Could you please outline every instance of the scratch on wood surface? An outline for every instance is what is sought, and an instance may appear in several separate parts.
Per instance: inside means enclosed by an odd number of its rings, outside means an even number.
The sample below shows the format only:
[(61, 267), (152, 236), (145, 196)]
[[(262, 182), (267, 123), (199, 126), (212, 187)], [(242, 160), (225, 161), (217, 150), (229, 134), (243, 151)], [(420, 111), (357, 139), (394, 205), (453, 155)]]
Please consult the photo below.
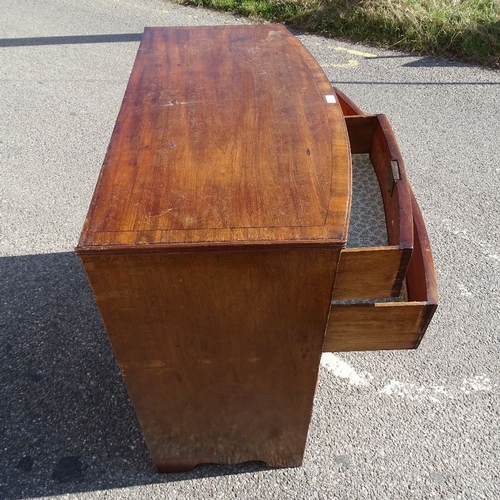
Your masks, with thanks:
[[(172, 101), (170, 98), (167, 103), (160, 105), (163, 107), (172, 107), (178, 105), (185, 105), (196, 104), (203, 103), (201, 104), (211, 103), (215, 102), (215, 103), (228, 101), (232, 101), (236, 102), (246, 100), (243, 98), (228, 96), (230, 97), (223, 98), (201, 99), (197, 99), (186, 101)], [(267, 74), (265, 72), (260, 74)]]
[(229, 225), (226, 222), (219, 213), (218, 210), (207, 201), (206, 198), (201, 195), (198, 196), (202, 199), (202, 200), (219, 219), (222, 223), (227, 229), (230, 229)]
[(145, 214), (145, 216), (148, 220), (152, 220), (150, 219), (161, 217), (169, 212), (174, 210), (178, 208), (177, 207), (173, 207), (164, 211), (159, 214), (155, 215), (151, 215)]

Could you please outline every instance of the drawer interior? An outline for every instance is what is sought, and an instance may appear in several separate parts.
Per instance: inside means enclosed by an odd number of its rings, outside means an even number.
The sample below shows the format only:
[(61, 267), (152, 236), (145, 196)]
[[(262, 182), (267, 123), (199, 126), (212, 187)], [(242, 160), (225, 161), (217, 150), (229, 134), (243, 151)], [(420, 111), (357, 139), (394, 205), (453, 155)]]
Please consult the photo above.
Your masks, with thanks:
[[(338, 271), (333, 293), (333, 300), (351, 300), (377, 298), (381, 299), (398, 297), (401, 293), (413, 247), (413, 226), (410, 189), (401, 155), (388, 121), (384, 115), (345, 116), (353, 158), (353, 201), (348, 242), (348, 247), (341, 252)], [(359, 241), (359, 234), (368, 233), (367, 227), (374, 228), (381, 234), (379, 226), (385, 220), (385, 238), (375, 240), (368, 247)]]
[(350, 229), (347, 247), (341, 253), (323, 351), (328, 352), (392, 349), (410, 349), (418, 346), (437, 307), (438, 300), (435, 273), (429, 239), (420, 209), (407, 179), (403, 162), (392, 131), (386, 117), (382, 115), (367, 116), (342, 93), (336, 90), (338, 98), (344, 112), (353, 154), (353, 196)]

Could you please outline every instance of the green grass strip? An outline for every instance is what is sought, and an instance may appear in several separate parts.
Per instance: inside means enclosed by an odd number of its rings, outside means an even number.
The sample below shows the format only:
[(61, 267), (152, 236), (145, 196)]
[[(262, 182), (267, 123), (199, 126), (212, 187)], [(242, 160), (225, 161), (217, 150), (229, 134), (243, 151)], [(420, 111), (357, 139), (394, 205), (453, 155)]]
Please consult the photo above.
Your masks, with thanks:
[(180, 3), (227, 11), (257, 20), (284, 23), (292, 27), (329, 36), (378, 46), (393, 47), (411, 52), (448, 57), (500, 69), (500, 0), (176, 0)]

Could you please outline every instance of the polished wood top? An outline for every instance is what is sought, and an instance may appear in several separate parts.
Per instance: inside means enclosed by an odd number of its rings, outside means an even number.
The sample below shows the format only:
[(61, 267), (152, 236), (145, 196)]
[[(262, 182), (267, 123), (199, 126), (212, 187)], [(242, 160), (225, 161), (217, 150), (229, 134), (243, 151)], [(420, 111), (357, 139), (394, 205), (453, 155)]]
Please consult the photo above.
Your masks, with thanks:
[(77, 251), (133, 246), (156, 248), (200, 245), (297, 244), (342, 244), (346, 241), (350, 202), (350, 153), (342, 111), (329, 82), (317, 62), (289, 31), (278, 25), (146, 28), (112, 136)]

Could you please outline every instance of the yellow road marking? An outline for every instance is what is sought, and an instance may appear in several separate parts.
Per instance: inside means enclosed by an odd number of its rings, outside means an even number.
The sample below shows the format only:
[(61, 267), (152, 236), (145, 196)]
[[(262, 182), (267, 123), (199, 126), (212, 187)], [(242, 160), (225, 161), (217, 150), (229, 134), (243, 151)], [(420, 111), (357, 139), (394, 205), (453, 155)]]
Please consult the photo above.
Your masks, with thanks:
[(350, 54), (364, 57), (369, 58), (374, 58), (378, 57), (374, 54), (367, 53), (355, 50), (349, 49), (342, 47), (338, 46), (333, 48), (338, 51), (344, 51)]
[(351, 68), (356, 67), (359, 65), (359, 61), (354, 59), (350, 59), (347, 63), (339, 64), (322, 64), (323, 67), (346, 68)]

